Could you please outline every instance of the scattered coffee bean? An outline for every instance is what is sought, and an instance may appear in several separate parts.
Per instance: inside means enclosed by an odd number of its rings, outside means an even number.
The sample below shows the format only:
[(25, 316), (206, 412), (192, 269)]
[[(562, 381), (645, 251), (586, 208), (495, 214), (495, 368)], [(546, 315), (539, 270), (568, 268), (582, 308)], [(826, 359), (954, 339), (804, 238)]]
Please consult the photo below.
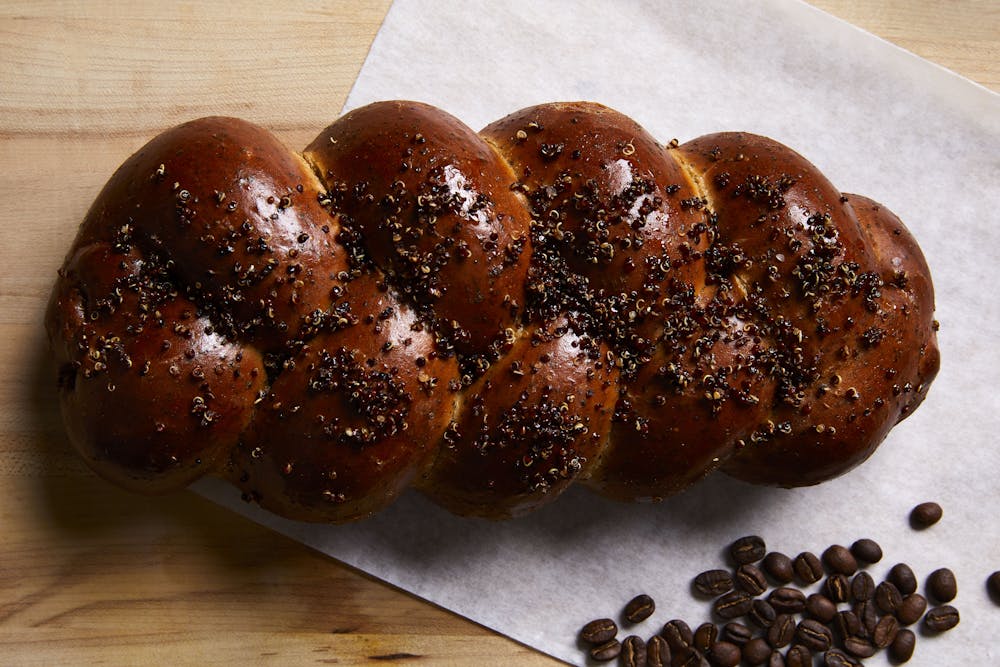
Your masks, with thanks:
[(730, 547), (730, 554), (735, 562), (739, 565), (757, 562), (765, 556), (766, 552), (766, 546), (764, 541), (760, 536), (753, 535), (740, 538), (733, 543)]
[(672, 667), (708, 667), (709, 664), (706, 657), (692, 646), (686, 646), (674, 652), (672, 662)]
[(678, 652), (681, 648), (692, 645), (693, 640), (693, 634), (689, 625), (684, 621), (680, 619), (673, 619), (666, 623), (660, 633), (667, 642), (672, 652)]
[(881, 649), (889, 646), (894, 640), (900, 628), (898, 621), (894, 616), (887, 615), (880, 618), (876, 625), (872, 634), (872, 641), (875, 646)]
[(717, 599), (713, 606), (713, 610), (718, 617), (727, 620), (736, 618), (746, 615), (751, 609), (753, 598), (743, 591), (734, 590), (727, 593)]
[(873, 579), (870, 574), (862, 571), (855, 575), (851, 582), (851, 597), (856, 601), (864, 601), (873, 599), (875, 588), (875, 584)]
[(751, 665), (760, 665), (766, 663), (772, 652), (771, 648), (766, 641), (766, 640), (760, 637), (756, 637), (745, 644), (742, 648), (742, 654), (744, 661)]
[(830, 600), (836, 603), (846, 602), (850, 595), (850, 583), (846, 576), (840, 573), (831, 575), (825, 580), (823, 588), (826, 595)]
[(833, 624), (836, 629), (841, 640), (845, 640), (852, 636), (860, 636), (862, 633), (862, 625), (859, 618), (853, 611), (847, 610), (838, 611)]
[(797, 589), (788, 587), (781, 587), (772, 590), (767, 599), (774, 608), (776, 612), (792, 614), (800, 613), (805, 608), (805, 594), (801, 591)]
[(584, 641), (591, 644), (602, 644), (615, 637), (618, 631), (618, 627), (614, 620), (606, 618), (596, 619), (584, 625), (580, 632), (580, 638)]
[(837, 605), (825, 596), (816, 592), (807, 597), (805, 605), (805, 612), (816, 620), (825, 623), (831, 622), (837, 613)]
[(832, 649), (824, 653), (823, 658), (823, 663), (825, 667), (853, 667), (859, 664), (844, 652), (837, 649)]
[(921, 595), (916, 592), (905, 597), (897, 606), (895, 613), (896, 618), (902, 625), (906, 626), (911, 625), (919, 620), (923, 615), (927, 608), (927, 600)]
[(887, 580), (895, 585), (901, 594), (906, 595), (917, 591), (917, 580), (913, 571), (910, 566), (904, 563), (898, 563), (891, 568), (887, 576)]
[(647, 667), (647, 657), (646, 644), (639, 636), (633, 635), (629, 635), (622, 643), (621, 654), (621, 664), (625, 667)]
[(693, 646), (702, 652), (706, 652), (719, 640), (719, 629), (714, 623), (706, 622), (701, 625), (694, 631), (693, 638)]
[(876, 587), (874, 599), (878, 608), (884, 613), (894, 613), (898, 607), (902, 600), (902, 596), (898, 588), (892, 583), (888, 581), (884, 581)]
[(863, 538), (854, 542), (851, 547), (851, 552), (858, 561), (869, 564), (873, 564), (881, 561), (883, 554), (882, 550), (879, 544), (873, 540), (868, 538)]
[(665, 639), (659, 635), (655, 635), (648, 640), (646, 647), (647, 667), (671, 667), (671, 651)]
[(848, 548), (840, 545), (831, 545), (822, 553), (822, 563), (826, 566), (829, 571), (849, 576), (853, 575), (858, 570), (858, 564), (855, 557)]
[(925, 502), (918, 505), (912, 509), (910, 516), (911, 525), (915, 528), (922, 529), (929, 527), (937, 523), (942, 517), (943, 511), (940, 505), (935, 502)]
[(786, 667), (787, 664), (785, 660), (783, 655), (777, 650), (773, 650), (769, 658), (767, 663), (767, 667)]
[(904, 628), (899, 631), (895, 639), (889, 648), (889, 654), (893, 661), (900, 663), (909, 661), (913, 654), (915, 646), (916, 640), (915, 634), (910, 630)]
[(866, 636), (870, 636), (878, 622), (879, 616), (875, 602), (872, 600), (864, 600), (855, 604), (852, 611), (857, 616), (862, 627), (862, 634)]
[(744, 564), (737, 569), (734, 575), (734, 582), (736, 586), (750, 595), (753, 596), (759, 595), (767, 590), (768, 586), (764, 572), (753, 564)]
[(612, 639), (590, 649), (590, 655), (593, 660), (604, 662), (614, 660), (620, 655), (622, 647), (620, 642), (616, 639)]
[(763, 561), (763, 567), (766, 573), (778, 584), (786, 584), (791, 582), (794, 576), (794, 570), (792, 566), (792, 561), (786, 554), (779, 552), (769, 552), (765, 557)]
[(863, 638), (852, 636), (843, 641), (844, 650), (851, 655), (860, 658), (865, 658), (872, 657), (877, 651), (875, 646)]
[(825, 651), (831, 648), (833, 640), (831, 630), (824, 624), (812, 619), (805, 619), (798, 624), (796, 631), (795, 637), (798, 642), (812, 651), (819, 652)]
[(936, 632), (943, 632), (951, 629), (958, 625), (960, 618), (958, 610), (954, 607), (950, 605), (943, 605), (932, 609), (925, 614), (924, 619), (924, 626), (929, 630)]
[(987, 578), (986, 587), (990, 596), (997, 605), (1000, 605), (1000, 571), (995, 571)]
[(931, 573), (928, 578), (925, 587), (931, 598), (938, 602), (942, 603), (951, 602), (957, 596), (957, 582), (954, 574), (949, 568), (940, 568)]
[(640, 594), (628, 602), (624, 609), (624, 618), (630, 623), (635, 624), (645, 620), (651, 616), (655, 610), (655, 601), (648, 595), (644, 594)]
[(801, 645), (793, 645), (786, 654), (785, 659), (787, 667), (813, 667), (813, 662), (812, 654), (809, 649)]
[(819, 558), (814, 554), (810, 552), (802, 552), (793, 561), (793, 569), (798, 580), (804, 584), (811, 584), (820, 580), (824, 574), (822, 565)]
[(789, 645), (793, 638), (796, 630), (796, 624), (792, 615), (788, 614), (779, 614), (767, 632), (766, 638), (771, 647), (775, 649), (779, 649)]
[(716, 667), (737, 667), (742, 659), (742, 653), (740, 647), (729, 642), (723, 641), (719, 641), (712, 645), (708, 653), (709, 662)]
[(734, 584), (731, 576), (728, 571), (720, 569), (713, 569), (701, 573), (695, 577), (693, 584), (696, 591), (702, 595), (708, 597), (715, 597), (728, 592), (733, 589)]
[(772, 605), (764, 599), (754, 599), (751, 604), (751, 608), (747, 615), (750, 621), (760, 628), (765, 629), (771, 626), (776, 618), (777, 614)]
[(753, 633), (750, 628), (740, 623), (734, 622), (726, 624), (723, 628), (721, 635), (722, 639), (731, 643), (741, 646), (750, 641), (753, 637)]

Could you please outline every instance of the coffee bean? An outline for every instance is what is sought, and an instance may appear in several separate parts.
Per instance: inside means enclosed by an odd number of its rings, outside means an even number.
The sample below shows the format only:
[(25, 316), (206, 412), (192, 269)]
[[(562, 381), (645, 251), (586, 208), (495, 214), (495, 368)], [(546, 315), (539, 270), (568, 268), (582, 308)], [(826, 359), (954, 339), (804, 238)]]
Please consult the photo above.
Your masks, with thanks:
[(825, 596), (821, 594), (816, 593), (808, 596), (805, 606), (805, 611), (813, 618), (824, 623), (828, 623), (832, 621), (837, 612), (837, 605)]
[(807, 619), (800, 622), (797, 627), (795, 636), (799, 643), (814, 651), (820, 652), (828, 650), (832, 646), (833, 638), (830, 629), (824, 624), (812, 619)]
[(648, 595), (644, 594), (640, 594), (628, 602), (624, 609), (624, 618), (630, 623), (635, 624), (647, 619), (652, 615), (655, 610), (655, 601)]
[(733, 543), (730, 547), (730, 554), (735, 562), (739, 565), (757, 562), (765, 556), (766, 550), (766, 546), (764, 541), (760, 536), (753, 535), (740, 538)]
[(901, 629), (897, 634), (895, 639), (889, 648), (889, 654), (893, 661), (897, 663), (901, 663), (909, 661), (913, 654), (916, 640), (915, 634), (910, 629)]
[(764, 639), (760, 637), (756, 637), (745, 644), (742, 648), (742, 654), (744, 661), (751, 665), (760, 665), (766, 663), (772, 652), (772, 649)]
[(584, 641), (591, 644), (603, 644), (615, 637), (618, 631), (617, 624), (612, 619), (606, 618), (601, 619), (596, 619), (586, 624), (580, 631), (580, 638)]
[(877, 651), (876, 647), (866, 640), (862, 638), (853, 636), (847, 638), (843, 643), (845, 651), (858, 658), (865, 658), (872, 657)]
[(936, 632), (943, 632), (951, 629), (958, 625), (960, 618), (958, 610), (954, 607), (950, 605), (943, 605), (932, 609), (928, 611), (924, 618), (924, 626), (929, 630)]
[(824, 574), (822, 565), (818, 557), (814, 554), (810, 552), (802, 552), (793, 561), (793, 569), (798, 580), (804, 584), (812, 584), (819, 580)]
[(855, 557), (848, 548), (840, 545), (831, 545), (822, 553), (822, 561), (829, 571), (849, 576), (854, 574), (858, 568), (858, 564)]
[(778, 613), (787, 613), (791, 614), (800, 613), (805, 608), (805, 595), (798, 589), (787, 587), (781, 587), (773, 590), (767, 598), (770, 603)]
[(910, 566), (904, 563), (898, 563), (891, 568), (886, 578), (890, 582), (894, 584), (901, 594), (907, 595), (916, 591), (917, 587), (917, 580), (913, 571)]
[(647, 667), (671, 667), (671, 651), (665, 639), (659, 635), (655, 635), (648, 640), (646, 647)]
[(902, 625), (906, 626), (911, 625), (919, 620), (927, 608), (927, 599), (918, 593), (914, 593), (904, 597), (897, 607), (895, 613), (896, 618)]
[(878, 608), (885, 613), (894, 613), (898, 607), (902, 600), (902, 596), (898, 588), (892, 583), (888, 581), (884, 581), (876, 587), (874, 599)]
[(785, 660), (783, 655), (778, 651), (774, 650), (769, 658), (767, 663), (767, 667), (786, 667), (787, 664)]
[(750, 595), (753, 596), (759, 595), (767, 590), (768, 586), (764, 572), (753, 564), (744, 564), (737, 569), (734, 576), (734, 582), (736, 586)]
[(851, 547), (851, 552), (857, 560), (863, 563), (872, 564), (879, 562), (883, 558), (883, 553), (879, 544), (873, 540), (868, 538), (863, 538), (854, 542)]
[(753, 632), (746, 626), (740, 623), (732, 622), (726, 624), (723, 628), (721, 635), (722, 639), (731, 643), (741, 646), (745, 644), (753, 638)]
[(621, 664), (625, 667), (647, 667), (647, 658), (646, 643), (638, 636), (634, 635), (630, 635), (622, 642), (621, 657)]
[(785, 659), (787, 667), (812, 667), (813, 663), (812, 654), (810, 650), (804, 646), (800, 645), (793, 645), (786, 654)]
[(772, 625), (777, 615), (772, 605), (764, 599), (753, 599), (751, 607), (748, 616), (749, 620), (762, 629), (766, 629)]
[(593, 660), (604, 662), (613, 660), (620, 655), (622, 647), (620, 642), (616, 639), (612, 639), (590, 649), (590, 655)]
[(1000, 571), (995, 571), (987, 578), (986, 587), (990, 596), (997, 605), (1000, 605)]
[(719, 639), (719, 629), (714, 623), (706, 622), (701, 625), (694, 631), (693, 638), (693, 646), (697, 649), (703, 652), (707, 652)]
[(678, 652), (684, 647), (690, 646), (693, 641), (693, 634), (689, 626), (685, 621), (678, 619), (667, 621), (660, 633), (667, 642), (672, 652)]
[(847, 610), (843, 610), (838, 612), (834, 619), (833, 624), (837, 631), (840, 638), (843, 640), (853, 636), (860, 636), (862, 632), (862, 626), (859, 618), (853, 611)]
[(701, 573), (695, 577), (693, 584), (696, 591), (702, 595), (708, 597), (716, 597), (732, 590), (734, 584), (731, 576), (726, 570), (716, 569), (712, 569)]
[(796, 629), (796, 624), (792, 615), (788, 614), (779, 614), (767, 632), (766, 637), (768, 642), (772, 648), (777, 649), (787, 646), (793, 640)]
[(927, 580), (925, 588), (931, 597), (935, 600), (942, 603), (953, 601), (957, 594), (957, 582), (954, 574), (949, 568), (940, 568), (931, 573)]
[(911, 525), (917, 529), (924, 529), (937, 523), (942, 517), (943, 511), (940, 505), (935, 502), (925, 502), (918, 505), (912, 509), (910, 516)]
[(832, 649), (824, 653), (823, 658), (823, 663), (825, 667), (855, 667), (859, 663), (839, 649)]
[(873, 599), (875, 588), (875, 584), (871, 575), (866, 572), (858, 572), (851, 581), (851, 596), (856, 601), (864, 601)]
[(786, 584), (792, 581), (794, 574), (794, 570), (792, 564), (792, 560), (786, 555), (780, 552), (770, 552), (765, 557), (763, 561), (763, 567), (766, 573), (778, 584)]
[(879, 618), (878, 611), (874, 600), (864, 600), (855, 604), (852, 610), (859, 620), (862, 627), (861, 636), (870, 636), (874, 630)]
[(703, 654), (691, 646), (684, 646), (680, 651), (674, 652), (672, 661), (671, 663), (672, 667), (708, 667), (709, 663)]
[(832, 601), (836, 603), (845, 602), (848, 600), (850, 593), (850, 584), (846, 576), (838, 573), (829, 576), (824, 583), (824, 591), (827, 597)]
[(727, 593), (717, 599), (713, 605), (713, 609), (716, 615), (721, 618), (727, 620), (746, 615), (750, 611), (753, 598), (743, 591), (734, 590)]
[(710, 664), (716, 667), (737, 667), (742, 659), (742, 653), (739, 646), (725, 641), (719, 641), (712, 645), (708, 653), (708, 657)]
[(894, 640), (900, 628), (898, 620), (893, 616), (887, 615), (880, 618), (876, 625), (872, 634), (872, 641), (875, 646), (881, 649), (889, 646)]

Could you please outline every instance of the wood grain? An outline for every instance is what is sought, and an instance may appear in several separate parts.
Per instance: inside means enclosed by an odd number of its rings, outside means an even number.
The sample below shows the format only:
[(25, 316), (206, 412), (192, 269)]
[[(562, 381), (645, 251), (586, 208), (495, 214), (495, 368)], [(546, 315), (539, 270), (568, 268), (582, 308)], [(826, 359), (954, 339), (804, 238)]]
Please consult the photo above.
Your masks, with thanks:
[[(110, 172), (156, 130), (188, 118), (210, 114), (238, 115), (271, 126), (290, 146), (302, 146), (339, 111), (390, 2), (363, 3), (132, 2), (7, 2), (0, 6), (0, 192), (4, 213), (0, 231), (0, 368), (6, 373), (0, 396), (0, 663), (19, 665), (86, 664), (382, 664), (395, 662), (443, 665), (495, 664), (552, 665), (555, 661), (314, 552), (189, 493), (163, 498), (136, 498), (94, 478), (69, 449), (61, 431), (40, 320), (54, 273), (68, 244), (67, 221), (78, 220)], [(817, 0), (818, 6), (994, 89), (1000, 88), (998, 46), (1000, 6), (991, 1), (933, 2)]]

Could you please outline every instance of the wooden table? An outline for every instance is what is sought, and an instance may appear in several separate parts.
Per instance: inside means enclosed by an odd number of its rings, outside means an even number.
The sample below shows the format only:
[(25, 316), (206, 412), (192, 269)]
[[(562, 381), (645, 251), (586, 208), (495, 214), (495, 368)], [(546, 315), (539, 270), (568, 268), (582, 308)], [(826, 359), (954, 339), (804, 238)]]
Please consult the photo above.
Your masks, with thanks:
[[(60, 428), (53, 384), (46, 373), (41, 317), (52, 278), (70, 239), (66, 236), (117, 163), (161, 128), (206, 113), (236, 114), (274, 128), (292, 146), (302, 146), (339, 111), (390, 2), (362, 3), (349, 0), (291, 9), (280, 2), (249, 9), (237, 3), (180, 4), (132, 1), (115, 4), (5, 2), (0, 8), (0, 196), (0, 367), (7, 371), (0, 393), (0, 664), (275, 664), (419, 662), (423, 664), (556, 664), (551, 659), (364, 575), (188, 493), (153, 499), (127, 495), (96, 479), (70, 450)], [(950, 2), (819, 0), (816, 5), (993, 89), (1000, 89), (1000, 7), (992, 0)], [(303, 46), (328, 57), (307, 62), (295, 60)], [(306, 97), (315, 103), (306, 109), (293, 103)], [(286, 94), (306, 86), (309, 96)]]

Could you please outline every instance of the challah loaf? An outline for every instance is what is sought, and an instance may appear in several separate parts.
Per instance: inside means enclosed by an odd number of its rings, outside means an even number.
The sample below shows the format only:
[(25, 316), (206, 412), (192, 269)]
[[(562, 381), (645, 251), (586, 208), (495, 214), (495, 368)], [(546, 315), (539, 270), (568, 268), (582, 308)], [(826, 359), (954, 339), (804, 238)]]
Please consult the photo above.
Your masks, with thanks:
[(727, 132), (662, 146), (631, 119), (595, 103), (548, 104), (524, 109), (475, 132), (445, 112), (420, 103), (393, 101), (357, 109), (330, 125), (301, 155), (288, 150), (269, 131), (234, 118), (203, 118), (156, 136), (118, 169), (88, 212), (56, 282), (45, 324), (57, 363), (62, 410), (70, 441), (99, 475), (135, 491), (159, 493), (185, 486), (206, 473), (227, 477), (252, 501), (291, 519), (342, 523), (372, 515), (412, 485), (455, 513), (495, 518), (518, 516), (553, 500), (574, 480), (620, 501), (653, 500), (674, 494), (716, 469), (753, 483), (794, 486), (814, 484), (843, 473), (867, 458), (894, 425), (921, 403), (938, 368), (931, 276), (915, 241), (894, 214), (867, 198), (839, 193), (807, 160), (767, 137)]

